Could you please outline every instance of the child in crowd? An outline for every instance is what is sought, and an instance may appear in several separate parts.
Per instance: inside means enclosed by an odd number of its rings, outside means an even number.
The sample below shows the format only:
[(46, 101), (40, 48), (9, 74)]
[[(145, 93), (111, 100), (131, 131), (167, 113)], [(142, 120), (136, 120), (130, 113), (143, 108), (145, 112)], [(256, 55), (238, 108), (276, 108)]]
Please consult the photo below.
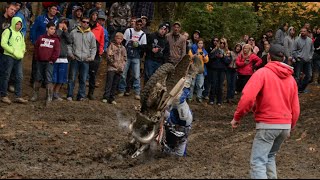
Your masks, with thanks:
[[(197, 94), (196, 100), (200, 103), (202, 102), (202, 93), (204, 89), (204, 76), (205, 76), (207, 72), (205, 70), (205, 72), (197, 74), (195, 78), (192, 83), (191, 87), (190, 88), (190, 93), (188, 98), (190, 102), (191, 100), (192, 102), (193, 91), (194, 93), (194, 88), (196, 88)], [(193, 44), (191, 50), (190, 48), (188, 55), (189, 53), (190, 57), (197, 56), (199, 57), (202, 63), (203, 68), (205, 66), (203, 65), (209, 61), (209, 59), (208, 54), (204, 47), (204, 41), (201, 37), (196, 44)]]
[(127, 53), (126, 49), (122, 44), (123, 38), (124, 40), (124, 36), (121, 32), (117, 32), (115, 36), (114, 42), (110, 43), (110, 44), (107, 50), (107, 72), (105, 90), (103, 97), (103, 102), (105, 103), (116, 104), (115, 97), (115, 93), (118, 86), (118, 84), (120, 80), (122, 72), (123, 72), (127, 57)]
[(56, 62), (54, 63), (53, 72), (53, 79), (52, 79), (54, 84), (53, 91), (53, 99), (55, 100), (59, 100), (59, 101), (63, 100), (59, 94), (60, 89), (63, 84), (67, 83), (68, 68), (67, 51), (67, 45), (71, 44), (72, 40), (70, 34), (68, 30), (68, 24), (69, 24), (67, 19), (63, 17), (60, 17), (58, 25), (57, 34), (60, 38), (60, 55)]
[(36, 80), (33, 85), (33, 95), (31, 99), (32, 102), (37, 101), (39, 93), (39, 89), (42, 81), (46, 84), (46, 103), (48, 103), (52, 101), (53, 91), (52, 78), (53, 80), (53, 65), (56, 61), (60, 55), (60, 38), (55, 34), (56, 30), (56, 26), (53, 22), (49, 22), (46, 26), (46, 34), (41, 35), (37, 40), (35, 44), (35, 57), (37, 69), (37, 73)]

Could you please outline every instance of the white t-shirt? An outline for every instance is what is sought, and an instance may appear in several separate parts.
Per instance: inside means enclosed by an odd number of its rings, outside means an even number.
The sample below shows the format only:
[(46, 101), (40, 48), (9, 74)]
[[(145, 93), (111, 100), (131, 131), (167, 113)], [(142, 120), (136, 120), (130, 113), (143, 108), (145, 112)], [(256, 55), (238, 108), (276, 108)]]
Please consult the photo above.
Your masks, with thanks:
[[(142, 33), (145, 33), (141, 30), (138, 32), (133, 29), (135, 28), (128, 28), (127, 28), (124, 34), (124, 38), (126, 41), (126, 46), (127, 44), (131, 39), (133, 41), (138, 41)], [(146, 34), (144, 34), (141, 38), (139, 42), (139, 45), (146, 45), (147, 43)], [(130, 39), (130, 29), (131, 29), (132, 34), (132, 38)]]

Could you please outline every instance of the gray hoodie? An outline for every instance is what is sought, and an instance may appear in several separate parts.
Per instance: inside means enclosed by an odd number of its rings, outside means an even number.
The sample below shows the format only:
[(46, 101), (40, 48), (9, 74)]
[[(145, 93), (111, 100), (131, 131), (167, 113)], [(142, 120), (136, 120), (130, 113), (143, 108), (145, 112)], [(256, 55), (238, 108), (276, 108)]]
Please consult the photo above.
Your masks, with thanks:
[(293, 45), (293, 50), (292, 54), (293, 56), (297, 61), (310, 62), (313, 56), (314, 51), (314, 47), (312, 41), (313, 40), (309, 37), (307, 35), (305, 39), (304, 40), (301, 36), (297, 38), (296, 38)]
[(279, 45), (284, 46), (284, 39), (287, 34), (285, 33), (287, 32), (284, 32), (283, 28), (279, 28), (275, 35), (275, 39), (274, 44), (281, 44)]
[(74, 56), (76, 60), (81, 61), (93, 61), (95, 57), (97, 50), (96, 43), (96, 39), (90, 28), (89, 29), (83, 31), (79, 26), (77, 28), (71, 31), (70, 35), (72, 39), (72, 44), (68, 45), (68, 55), (70, 56)]
[(288, 28), (287, 36), (284, 38), (284, 42), (285, 56), (288, 57), (292, 57), (293, 46), (294, 40), (297, 38), (295, 37), (291, 37), (290, 34), (290, 30), (294, 28), (294, 26), (293, 28), (292, 26)]

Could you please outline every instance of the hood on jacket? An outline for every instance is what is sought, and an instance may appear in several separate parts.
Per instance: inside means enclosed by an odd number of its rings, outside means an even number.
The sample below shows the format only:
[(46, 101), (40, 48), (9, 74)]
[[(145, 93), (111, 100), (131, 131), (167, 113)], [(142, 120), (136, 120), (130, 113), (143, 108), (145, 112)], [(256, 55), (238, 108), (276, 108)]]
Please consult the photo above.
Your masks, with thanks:
[(22, 29), (23, 24), (22, 23), (22, 19), (19, 17), (13, 17), (11, 21), (11, 23), (10, 27), (12, 30), (16, 30), (15, 27), (18, 22), (21, 22), (22, 25), (21, 28), (18, 30), (21, 31)]
[(279, 78), (284, 79), (289, 77), (292, 76), (292, 75), (294, 71), (293, 72), (293, 67), (290, 66), (284, 63), (277, 61), (272, 61), (268, 62), (265, 66), (267, 68), (273, 71)]
[(294, 29), (293, 25), (292, 27), (291, 25), (288, 29), (287, 34), (290, 35), (291, 28), (292, 29)]

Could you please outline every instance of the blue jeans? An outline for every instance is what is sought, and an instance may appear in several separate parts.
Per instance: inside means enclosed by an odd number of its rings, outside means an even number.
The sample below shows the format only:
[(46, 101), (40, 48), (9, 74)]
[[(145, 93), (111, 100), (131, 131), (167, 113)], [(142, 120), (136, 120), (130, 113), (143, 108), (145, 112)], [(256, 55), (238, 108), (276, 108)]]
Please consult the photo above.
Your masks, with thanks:
[(120, 82), (119, 84), (119, 88), (118, 88), (121, 93), (124, 93), (127, 85), (126, 83), (126, 79), (128, 71), (131, 65), (132, 70), (133, 80), (133, 88), (134, 90), (136, 95), (140, 95), (140, 58), (128, 58), (126, 62), (124, 70), (121, 76)]
[[(311, 62), (299, 61), (298, 60), (295, 64), (294, 69), (294, 76), (296, 80), (298, 86), (298, 90), (300, 91), (304, 91), (309, 83), (311, 79), (312, 75), (312, 69)], [(301, 72), (303, 72), (305, 76), (304, 77), (301, 81), (300, 76)]]
[(276, 165), (275, 158), (277, 153), (285, 139), (287, 138), (290, 133), (290, 129), (257, 129), (255, 137), (253, 142), (251, 155), (250, 162), (251, 169), (250, 173), (252, 179), (272, 179), (277, 178)]
[(84, 98), (86, 97), (86, 81), (89, 71), (89, 63), (87, 62), (75, 60), (71, 60), (70, 63), (69, 75), (68, 82), (68, 90), (67, 97), (73, 97), (73, 92), (78, 71), (79, 71), (79, 86), (78, 90), (77, 99)]
[(163, 64), (156, 61), (154, 61), (150, 59), (146, 59), (144, 65), (144, 70), (145, 74), (144, 79), (144, 84), (148, 83), (147, 82), (154, 73), (154, 72)]
[(237, 75), (237, 73), (235, 69), (232, 69), (228, 68), (226, 72), (227, 86), (227, 94), (226, 99), (233, 99), (235, 94), (235, 90)]
[(36, 70), (37, 74), (36, 75), (36, 79), (34, 80), (41, 82), (39, 81), (44, 82), (45, 85), (52, 83), (53, 75), (53, 64), (51, 64), (47, 61), (36, 61)]
[(17, 97), (21, 97), (21, 93), (22, 85), (21, 87), (23, 76), (22, 66), (22, 62), (21, 60), (17, 60), (13, 58), (10, 56), (2, 54), (1, 56), (0, 67), (0, 93), (1, 97), (3, 97), (7, 96), (8, 83), (10, 78), (11, 72), (13, 70), (14, 70), (13, 74), (15, 75), (15, 96)]
[(201, 74), (197, 74), (195, 78), (193, 79), (190, 89), (190, 93), (188, 99), (192, 99), (194, 91), (194, 89), (196, 89), (197, 97), (198, 99), (202, 99), (202, 93), (204, 89), (204, 76), (202, 72)]

